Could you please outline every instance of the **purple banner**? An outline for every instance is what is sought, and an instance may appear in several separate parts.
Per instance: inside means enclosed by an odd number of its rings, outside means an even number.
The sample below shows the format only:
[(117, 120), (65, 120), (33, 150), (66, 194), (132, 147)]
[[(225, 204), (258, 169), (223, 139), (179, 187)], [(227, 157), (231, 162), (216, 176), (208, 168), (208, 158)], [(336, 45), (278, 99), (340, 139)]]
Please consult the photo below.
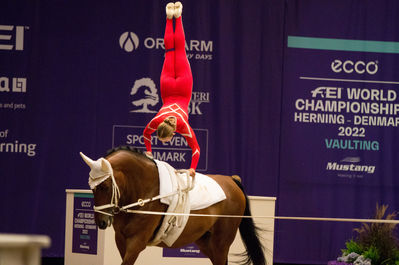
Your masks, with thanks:
[[(399, 58), (397, 22), (399, 11), (396, 1), (327, 1), (307, 0), (277, 1), (273, 0), (257, 1), (204, 0), (200, 1), (183, 1), (183, 20), (186, 39), (186, 50), (193, 74), (193, 91), (189, 111), (189, 121), (197, 136), (201, 151), (197, 170), (206, 173), (240, 175), (248, 195), (276, 196), (276, 216), (291, 216), (369, 218), (373, 216), (376, 203), (389, 205), (388, 211), (396, 211), (399, 207), (396, 197), (399, 181), (397, 177), (399, 158), (397, 152), (399, 75), (396, 70)], [(118, 145), (130, 145), (143, 149), (142, 130), (162, 106), (159, 84), (164, 55), (165, 1), (153, 0), (128, 1), (110, 4), (106, 1), (51, 1), (7, 0), (0, 3), (0, 159), (0, 174), (4, 189), (0, 192), (1, 232), (43, 234), (51, 236), (52, 247), (43, 251), (45, 256), (63, 256), (65, 208), (65, 189), (88, 189), (87, 181), (89, 170), (79, 156), (80, 150), (93, 159), (104, 156), (107, 150)], [(279, 220), (276, 224), (274, 262), (324, 264), (338, 256), (357, 224), (330, 222), (306, 222)], [(171, 143), (161, 144), (154, 135), (152, 139), (155, 157), (179, 168), (187, 168), (191, 160), (191, 151), (183, 137), (177, 134)], [(82, 230), (74, 230), (74, 238), (81, 240), (97, 238), (84, 225)], [(89, 222), (82, 210), (76, 218), (82, 222)], [(90, 246), (82, 241), (73, 246)], [(15, 211), (15, 204), (25, 211)], [(74, 223), (80, 228), (84, 223)]]
[(93, 205), (94, 205), (93, 194), (79, 193), (75, 193), (74, 196), (73, 222), (72, 243), (72, 252), (74, 253), (91, 254), (96, 255), (97, 251), (98, 229), (95, 223)]
[[(393, 212), (398, 206), (394, 191), (399, 187), (395, 177), (398, 157), (393, 153), (399, 122), (399, 100), (397, 96), (399, 83), (399, 76), (392, 71), (394, 63), (399, 60), (399, 37), (389, 26), (386, 33), (374, 29), (391, 23), (396, 11), (389, 11), (373, 4), (356, 3), (353, 8), (360, 8), (358, 12), (353, 13), (342, 0), (324, 4), (313, 0), (307, 9), (302, 9), (294, 2), (287, 3), (287, 15), (284, 64), (281, 139), (281, 169), (279, 179), (278, 216), (319, 217), (373, 218), (376, 204), (388, 204)], [(281, 231), (276, 238), (276, 249), (295, 248), (296, 251), (277, 254), (280, 261), (290, 263), (300, 260), (310, 264), (321, 264), (321, 257), (333, 259), (340, 255), (345, 242), (354, 236), (353, 229), (358, 223), (323, 222), (290, 222), (277, 221), (277, 231)], [(339, 30), (345, 25), (357, 25), (348, 31)], [(322, 234), (330, 238), (327, 243), (324, 239), (314, 240)], [(371, 17), (362, 17), (361, 12), (368, 12)], [(355, 16), (359, 15), (365, 20), (359, 21)], [(387, 1), (385, 7), (391, 6), (392, 2)], [(296, 243), (299, 237), (304, 244)], [(321, 24), (315, 21), (326, 21)]]

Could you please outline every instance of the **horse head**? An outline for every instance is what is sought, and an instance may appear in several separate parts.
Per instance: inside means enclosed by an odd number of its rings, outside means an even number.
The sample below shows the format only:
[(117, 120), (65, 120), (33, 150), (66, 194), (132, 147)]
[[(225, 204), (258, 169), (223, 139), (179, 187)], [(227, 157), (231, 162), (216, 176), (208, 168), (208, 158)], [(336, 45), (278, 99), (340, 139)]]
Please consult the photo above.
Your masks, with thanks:
[(95, 221), (97, 225), (100, 229), (104, 229), (111, 225), (113, 221), (113, 217), (117, 208), (119, 210), (118, 201), (120, 197), (120, 192), (115, 180), (112, 167), (108, 160), (101, 158), (95, 161), (86, 156), (82, 153), (79, 153), (87, 165), (89, 166), (91, 170), (89, 174), (90, 175), (88, 183), (93, 193), (94, 197), (94, 201)]

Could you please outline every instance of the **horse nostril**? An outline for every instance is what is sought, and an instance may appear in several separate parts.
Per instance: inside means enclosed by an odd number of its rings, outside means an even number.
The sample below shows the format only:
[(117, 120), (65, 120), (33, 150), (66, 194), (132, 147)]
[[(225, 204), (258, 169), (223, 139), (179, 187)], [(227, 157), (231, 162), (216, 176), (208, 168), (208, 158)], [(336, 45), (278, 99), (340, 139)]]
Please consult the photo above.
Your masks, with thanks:
[(98, 226), (99, 226), (99, 228), (103, 230), (107, 228), (107, 222), (105, 222), (104, 220), (100, 222)]

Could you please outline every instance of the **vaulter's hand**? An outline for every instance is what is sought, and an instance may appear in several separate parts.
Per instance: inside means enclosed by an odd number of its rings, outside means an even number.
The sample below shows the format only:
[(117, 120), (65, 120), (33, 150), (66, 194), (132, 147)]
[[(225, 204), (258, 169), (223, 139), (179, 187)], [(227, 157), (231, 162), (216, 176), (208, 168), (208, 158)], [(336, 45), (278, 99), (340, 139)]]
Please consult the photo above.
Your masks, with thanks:
[(153, 159), (153, 155), (152, 152), (148, 151), (146, 151), (145, 154), (146, 156), (152, 159)]
[(187, 171), (189, 171), (189, 175), (194, 178), (195, 176), (195, 170), (192, 168), (191, 168)]

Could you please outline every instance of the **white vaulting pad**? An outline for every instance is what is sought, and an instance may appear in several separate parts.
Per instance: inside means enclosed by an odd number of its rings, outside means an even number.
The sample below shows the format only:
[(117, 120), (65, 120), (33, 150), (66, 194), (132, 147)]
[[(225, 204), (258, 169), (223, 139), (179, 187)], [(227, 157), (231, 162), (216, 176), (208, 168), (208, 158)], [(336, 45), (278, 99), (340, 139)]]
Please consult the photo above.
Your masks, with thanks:
[[(205, 175), (200, 173), (195, 173), (195, 181), (194, 188), (189, 192), (190, 210), (197, 210), (206, 208), (227, 198), (223, 190), (217, 182), (211, 178)], [(162, 196), (171, 193), (177, 189), (177, 181), (175, 180), (173, 175), (178, 176), (176, 177), (181, 178), (179, 182), (181, 183), (181, 181), (185, 183), (187, 188), (187, 179), (186, 174), (180, 174), (182, 173), (175, 174), (175, 169), (167, 163), (159, 160), (155, 160), (158, 168), (159, 173), (160, 185), (160, 195)], [(173, 196), (172, 196), (161, 199), (161, 202), (168, 205), (172, 202)]]

